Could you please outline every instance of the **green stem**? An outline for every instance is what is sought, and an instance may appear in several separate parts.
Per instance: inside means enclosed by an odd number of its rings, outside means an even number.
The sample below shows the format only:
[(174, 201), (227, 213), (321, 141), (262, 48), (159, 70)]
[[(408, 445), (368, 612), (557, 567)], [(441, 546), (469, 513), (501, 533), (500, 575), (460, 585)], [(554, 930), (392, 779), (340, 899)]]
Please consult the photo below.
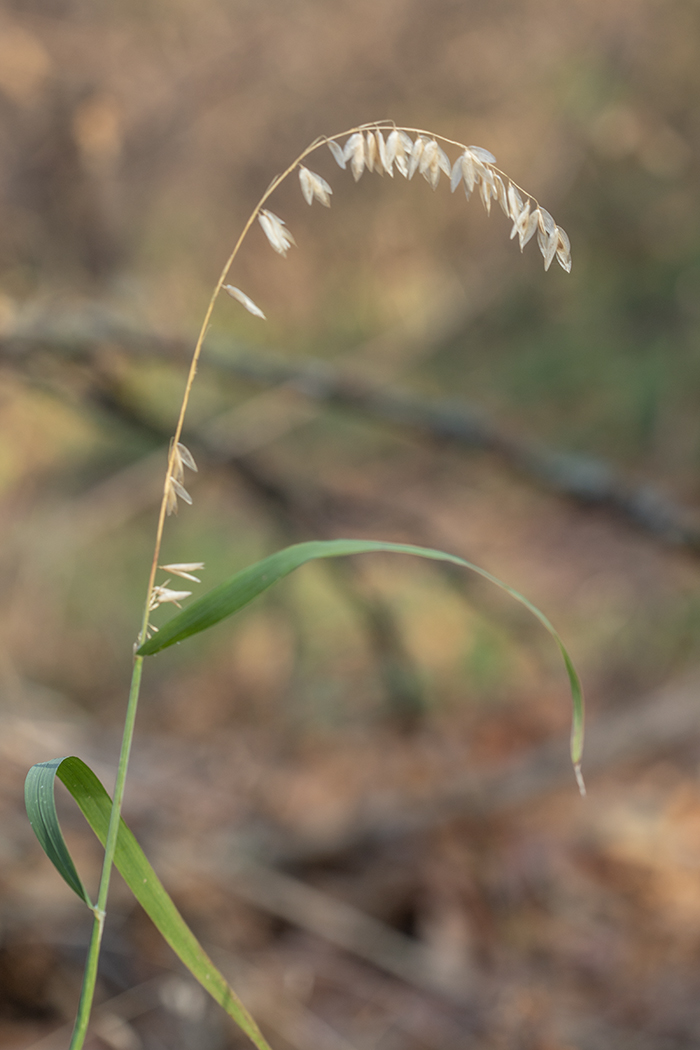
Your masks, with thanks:
[(104, 928), (108, 894), (117, 840), (128, 765), (133, 738), (143, 665), (143, 657), (136, 657), (133, 671), (111, 813), (105, 847), (104, 859), (97, 901), (93, 909), (95, 920), (84, 975), (79, 1006), (69, 1050), (81, 1050), (86, 1037), (95, 991), (99, 956)]

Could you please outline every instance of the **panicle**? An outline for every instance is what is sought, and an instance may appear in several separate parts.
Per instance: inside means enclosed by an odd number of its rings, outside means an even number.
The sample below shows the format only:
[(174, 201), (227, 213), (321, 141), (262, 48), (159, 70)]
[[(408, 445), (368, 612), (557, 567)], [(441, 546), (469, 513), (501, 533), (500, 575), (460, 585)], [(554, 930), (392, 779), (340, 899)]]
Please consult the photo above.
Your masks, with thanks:
[[(406, 178), (411, 179), (418, 171), (435, 190), (443, 173), (449, 180), (452, 193), (462, 183), (468, 200), (476, 188), (486, 211), (490, 215), (493, 201), (497, 201), (505, 215), (511, 220), (511, 240), (517, 236), (521, 252), (535, 235), (547, 270), (555, 257), (566, 272), (571, 271), (571, 251), (568, 237), (534, 198), (525, 194), (496, 167), (496, 158), (489, 150), (477, 145), (460, 146), (461, 152), (455, 161), (451, 161), (435, 135), (414, 131), (415, 139), (406, 129), (393, 127), (385, 133), (383, 127), (365, 125), (349, 134), (343, 146), (333, 139), (325, 140), (336, 162), (344, 169), (349, 164), (355, 181), (359, 180), (365, 169), (394, 176), (394, 167)], [(302, 192), (309, 205), (315, 199), (330, 207), (331, 186), (320, 176), (300, 164), (299, 175)], [(293, 239), (280, 219), (264, 209), (258, 217), (274, 249), (284, 255)]]
[[(496, 158), (489, 150), (477, 145), (459, 145), (460, 153), (452, 163), (440, 142), (447, 143), (440, 135), (397, 127), (387, 128), (384, 121), (376, 125), (365, 125), (348, 133), (344, 144), (332, 139), (323, 139), (339, 167), (344, 170), (349, 167), (356, 183), (366, 169), (394, 177), (394, 168), (409, 181), (418, 171), (435, 190), (443, 173), (449, 179), (452, 193), (462, 184), (468, 200), (476, 188), (489, 216), (494, 200), (511, 222), (511, 240), (517, 236), (521, 252), (535, 235), (547, 271), (555, 257), (566, 273), (571, 271), (571, 249), (568, 236), (554, 221), (551, 215), (496, 167)], [(295, 242), (283, 219), (263, 207), (256, 216), (273, 250), (284, 257)], [(326, 207), (330, 207), (333, 189), (323, 177), (298, 162), (300, 189), (309, 206), (316, 200)], [(171, 477), (167, 481), (167, 513), (176, 511), (178, 498), (192, 502), (183, 484), (183, 464), (190, 465), (187, 461), (176, 457)], [(263, 311), (240, 289), (228, 284), (223, 289), (254, 316), (266, 319)]]

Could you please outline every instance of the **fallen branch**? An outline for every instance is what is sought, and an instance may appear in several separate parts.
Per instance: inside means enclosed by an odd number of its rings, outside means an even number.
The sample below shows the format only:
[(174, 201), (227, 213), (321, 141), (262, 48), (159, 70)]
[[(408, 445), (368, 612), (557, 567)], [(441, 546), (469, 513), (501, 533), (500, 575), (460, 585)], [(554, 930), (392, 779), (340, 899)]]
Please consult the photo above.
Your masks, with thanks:
[[(666, 543), (700, 555), (700, 527), (696, 513), (682, 507), (652, 485), (632, 483), (606, 461), (590, 456), (554, 450), (528, 437), (514, 434), (474, 406), (452, 399), (426, 399), (394, 387), (378, 387), (317, 359), (293, 364), (273, 354), (244, 352), (230, 340), (211, 340), (204, 367), (274, 389), (262, 426), (256, 402), (256, 428), (241, 427), (228, 437), (230, 452), (241, 455), (273, 440), (315, 417), (314, 405), (328, 405), (357, 412), (367, 418), (396, 426), (428, 439), (493, 454), (524, 477), (560, 496), (616, 513), (631, 524)], [(32, 359), (43, 346), (64, 359), (98, 363), (100, 346), (117, 344), (136, 357), (186, 360), (189, 340), (163, 337), (137, 330), (96, 305), (73, 315), (31, 319), (0, 341), (0, 359), (24, 371), (37, 368)], [(217, 424), (220, 442), (224, 440), (224, 419)]]

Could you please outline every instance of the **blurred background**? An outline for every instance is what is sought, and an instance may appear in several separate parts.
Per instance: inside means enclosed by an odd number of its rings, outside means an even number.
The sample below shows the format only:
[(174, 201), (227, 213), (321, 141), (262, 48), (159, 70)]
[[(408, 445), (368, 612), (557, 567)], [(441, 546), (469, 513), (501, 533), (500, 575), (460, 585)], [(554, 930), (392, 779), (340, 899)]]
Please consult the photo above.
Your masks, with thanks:
[[(314, 138), (384, 117), (492, 150), (501, 168), (540, 200), (572, 237), (573, 271), (544, 270), (534, 241), (520, 256), (503, 215), (441, 185), (341, 172), (325, 148), (308, 163), (333, 185), (333, 208), (307, 207), (294, 176), (270, 202), (298, 242), (282, 260), (254, 227), (230, 276), (268, 315), (265, 324), (223, 298), (214, 316), (184, 436), (200, 467), (190, 477), (194, 503), (168, 522), (163, 561), (205, 561), (201, 592), (258, 557), (303, 538), (354, 536), (438, 546), (476, 562), (527, 594), (557, 625), (580, 671), (588, 697), (587, 799), (579, 798), (568, 760), (569, 703), (565, 674), (551, 641), (522, 610), (478, 580), (406, 559), (376, 556), (305, 568), (230, 622), (148, 662), (125, 815), (190, 925), (255, 1014), (275, 1048), (330, 1050), (679, 1050), (700, 1043), (700, 484), (700, 8), (690, 0), (335, 0), (168, 0), (6, 0), (0, 11), (0, 659), (1, 701), (0, 1045), (48, 1050), (68, 1045), (91, 918), (49, 865), (25, 820), (21, 784), (31, 763), (78, 753), (111, 789), (167, 451), (194, 337), (223, 260), (268, 182)], [(90, 1050), (221, 1050), (248, 1045), (180, 967), (122, 884), (115, 882)], [(89, 887), (98, 879), (99, 852), (68, 798), (60, 798), (65, 831)]]

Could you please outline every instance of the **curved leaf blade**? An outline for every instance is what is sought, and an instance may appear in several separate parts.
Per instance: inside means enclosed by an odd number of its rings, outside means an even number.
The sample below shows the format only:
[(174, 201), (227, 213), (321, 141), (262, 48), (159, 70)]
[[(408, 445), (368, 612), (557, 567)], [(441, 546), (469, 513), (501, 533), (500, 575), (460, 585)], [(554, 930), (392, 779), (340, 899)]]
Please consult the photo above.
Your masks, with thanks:
[[(145, 856), (133, 834), (122, 818), (120, 825), (115, 856), (115, 865), (132, 892), (166, 941), (202, 986), (229, 1014), (259, 1050), (271, 1050), (256, 1023), (201, 946), (185, 922)], [(27, 778), (30, 815), (30, 821), (44, 850), (72, 889), (91, 906), (64, 841), (56, 813), (54, 797), (55, 777), (62, 781), (78, 805), (91, 828), (104, 847), (112, 805), (110, 797), (97, 777), (81, 759), (73, 756), (32, 766)]]
[(43, 849), (62, 877), (74, 892), (92, 909), (92, 903), (76, 869), (62, 834), (55, 805), (54, 784), (56, 773), (64, 759), (61, 758), (32, 766), (27, 775), (25, 782), (25, 803), (29, 821)]
[(426, 559), (447, 562), (472, 571), (507, 593), (535, 616), (556, 642), (563, 659), (569, 680), (573, 707), (571, 739), (571, 755), (580, 787), (583, 791), (580, 769), (584, 735), (584, 704), (582, 687), (572, 661), (558, 633), (545, 615), (519, 592), (480, 567), (455, 555), (440, 550), (387, 542), (339, 539), (327, 541), (311, 541), (290, 546), (244, 569), (194, 602), (160, 628), (158, 633), (138, 649), (139, 656), (152, 655), (212, 626), (238, 611), (273, 584), (304, 564), (312, 560), (366, 553), (384, 552), (417, 556)]

